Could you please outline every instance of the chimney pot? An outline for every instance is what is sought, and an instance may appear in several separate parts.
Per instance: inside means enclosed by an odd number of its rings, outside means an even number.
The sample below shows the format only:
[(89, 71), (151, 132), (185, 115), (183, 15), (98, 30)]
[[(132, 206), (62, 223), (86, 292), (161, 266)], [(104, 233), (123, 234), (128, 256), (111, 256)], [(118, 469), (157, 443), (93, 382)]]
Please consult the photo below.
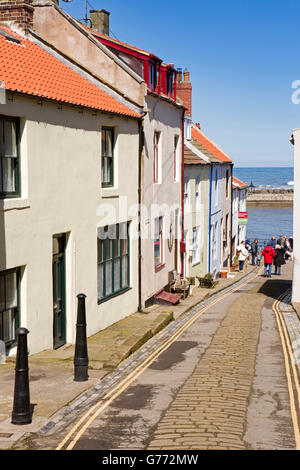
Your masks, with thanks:
[(90, 28), (102, 34), (109, 36), (109, 18), (110, 12), (107, 11), (103, 9), (99, 10), (90, 10)]
[(182, 69), (179, 69), (179, 73), (180, 77), (178, 77), (177, 85), (176, 89), (177, 97), (181, 99), (182, 100), (187, 111), (187, 116), (192, 116), (192, 86), (190, 80), (190, 74), (186, 68), (183, 73), (184, 77), (184, 81), (182, 81)]
[(183, 69), (179, 68), (177, 70), (177, 81), (179, 84), (182, 80), (182, 70)]
[(187, 82), (191, 81), (190, 80), (190, 74), (188, 70), (186, 68), (183, 73), (184, 77), (184, 81)]
[(201, 123), (197, 123), (195, 124), (197, 128), (201, 129), (200, 124)]

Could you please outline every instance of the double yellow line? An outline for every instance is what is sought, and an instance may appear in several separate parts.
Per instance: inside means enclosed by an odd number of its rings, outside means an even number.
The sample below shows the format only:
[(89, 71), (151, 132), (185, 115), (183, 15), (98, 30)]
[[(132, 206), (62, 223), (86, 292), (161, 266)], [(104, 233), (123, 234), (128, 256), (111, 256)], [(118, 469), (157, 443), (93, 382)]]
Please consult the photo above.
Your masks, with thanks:
[(285, 363), (286, 374), (290, 401), (291, 415), (293, 424), (296, 446), (296, 450), (300, 450), (300, 441), (299, 418), (300, 396), (300, 392), (299, 379), (294, 360), (286, 325), (279, 307), (280, 303), (287, 293), (289, 291), (285, 291), (273, 304), (273, 310), (275, 314), (279, 332), (282, 345)]
[(105, 396), (89, 409), (75, 425), (57, 447), (56, 450), (62, 450), (68, 442), (70, 442), (66, 449), (67, 450), (72, 450), (81, 437), (96, 418), (102, 412), (124, 391), (162, 354), (166, 350), (199, 318), (202, 314), (213, 306), (221, 301), (225, 298), (255, 279), (259, 274), (259, 272), (243, 283), (238, 285), (227, 293), (211, 302), (199, 311), (182, 326), (167, 340), (131, 373), (111, 390)]

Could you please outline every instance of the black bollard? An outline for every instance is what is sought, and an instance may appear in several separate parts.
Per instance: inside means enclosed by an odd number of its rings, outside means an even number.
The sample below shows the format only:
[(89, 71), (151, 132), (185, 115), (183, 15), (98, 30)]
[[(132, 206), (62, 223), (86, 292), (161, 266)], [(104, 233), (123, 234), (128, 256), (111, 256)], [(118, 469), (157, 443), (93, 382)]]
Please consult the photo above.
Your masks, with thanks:
[(86, 323), (86, 316), (85, 303), (86, 295), (84, 294), (77, 295), (78, 303), (76, 333), (75, 353), (74, 360), (74, 381), (79, 382), (88, 381), (88, 355), (87, 346)]
[(11, 424), (21, 425), (30, 424), (32, 421), (30, 406), (29, 381), (28, 355), (27, 342), (27, 334), (30, 332), (25, 328), (19, 328), (16, 333), (18, 335), (17, 352), (15, 374), (14, 400)]

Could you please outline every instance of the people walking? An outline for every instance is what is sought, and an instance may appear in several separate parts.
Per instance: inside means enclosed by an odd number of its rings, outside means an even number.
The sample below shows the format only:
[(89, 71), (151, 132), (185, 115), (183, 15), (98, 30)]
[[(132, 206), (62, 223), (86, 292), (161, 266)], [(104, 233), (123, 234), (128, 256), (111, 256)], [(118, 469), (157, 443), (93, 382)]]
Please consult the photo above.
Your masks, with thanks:
[(267, 245), (264, 249), (262, 253), (262, 256), (264, 256), (264, 276), (267, 277), (271, 277), (272, 270), (273, 260), (276, 255), (275, 251), (273, 247), (269, 245)]
[(256, 238), (251, 245), (252, 264), (254, 266), (256, 263), (256, 259), (258, 251), (258, 241)]
[(285, 253), (284, 249), (281, 245), (277, 244), (275, 247), (275, 252), (276, 256), (274, 258), (273, 262), (275, 269), (275, 275), (280, 275), (281, 273), (281, 266), (285, 264), (286, 264), (285, 261), (284, 257)]
[(257, 266), (260, 266), (262, 255), (262, 250), (260, 247), (257, 254)]
[(276, 241), (275, 236), (272, 236), (271, 240), (269, 241), (269, 245), (266, 246), (270, 246), (274, 249), (276, 245)]
[(237, 248), (237, 253), (239, 264), (239, 272), (243, 272), (244, 270), (244, 268), (245, 262), (249, 255), (249, 253), (245, 246), (245, 241), (242, 241), (238, 247)]

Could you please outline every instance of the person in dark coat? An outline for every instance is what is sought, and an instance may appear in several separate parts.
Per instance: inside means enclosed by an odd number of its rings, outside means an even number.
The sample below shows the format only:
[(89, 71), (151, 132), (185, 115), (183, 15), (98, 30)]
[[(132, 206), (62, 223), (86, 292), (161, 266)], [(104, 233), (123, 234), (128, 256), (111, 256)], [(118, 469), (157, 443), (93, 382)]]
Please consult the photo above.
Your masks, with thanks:
[(256, 261), (256, 257), (258, 252), (258, 241), (256, 238), (251, 245), (252, 262), (253, 267), (254, 266)]
[(273, 263), (275, 267), (275, 275), (280, 275), (281, 273), (281, 266), (285, 264), (285, 250), (281, 245), (277, 244), (275, 247), (275, 252), (276, 256), (274, 258)]
[(273, 235), (271, 239), (269, 242), (268, 246), (270, 246), (274, 249), (275, 249), (276, 243), (275, 237)]

